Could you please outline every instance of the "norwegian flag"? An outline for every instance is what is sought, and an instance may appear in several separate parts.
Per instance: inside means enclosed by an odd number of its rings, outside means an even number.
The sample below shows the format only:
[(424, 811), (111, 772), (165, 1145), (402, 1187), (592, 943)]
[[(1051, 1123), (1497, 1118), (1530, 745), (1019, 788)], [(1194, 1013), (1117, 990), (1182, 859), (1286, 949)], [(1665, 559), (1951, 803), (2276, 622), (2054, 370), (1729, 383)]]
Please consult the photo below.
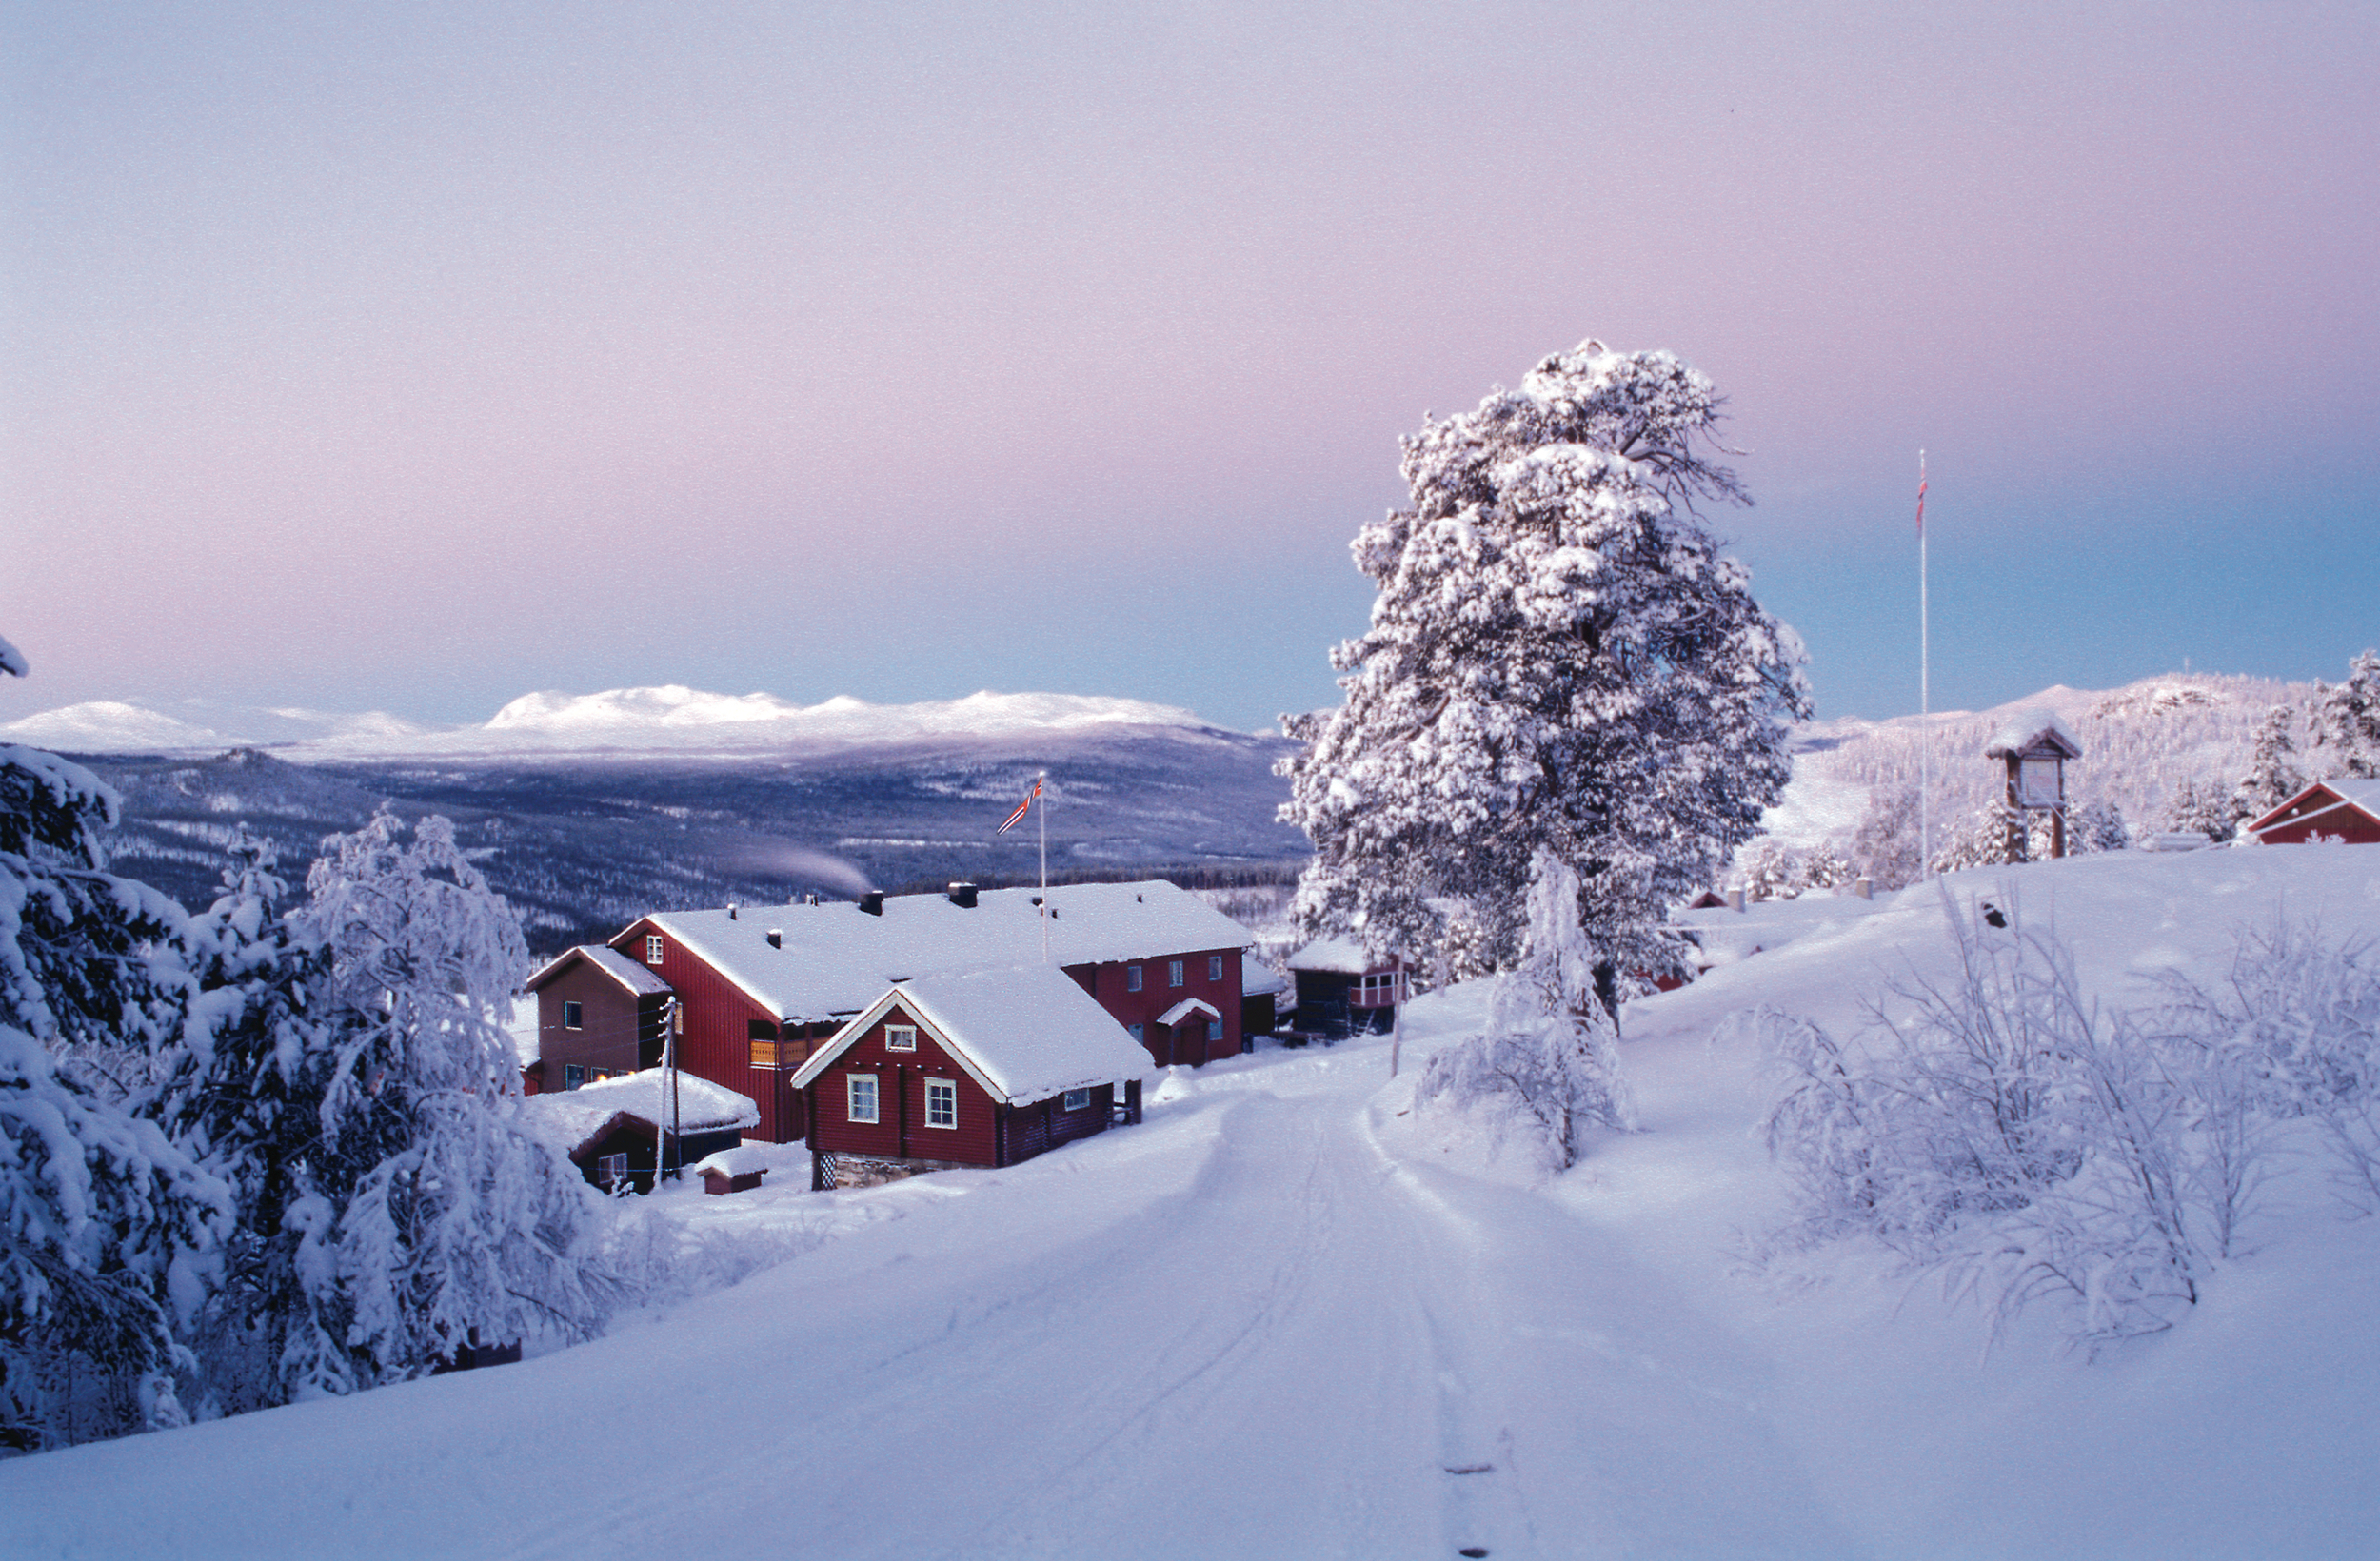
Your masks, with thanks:
[(996, 835), (1006, 833), (1027, 817), (1033, 803), (1041, 794), (1041, 781), (1039, 778), (1026, 798), (997, 830)]
[(1916, 531), (1922, 536), (1927, 482), (1924, 463), (1921, 454), (1921, 464), (1920, 484), (1917, 496), (1916, 518)]

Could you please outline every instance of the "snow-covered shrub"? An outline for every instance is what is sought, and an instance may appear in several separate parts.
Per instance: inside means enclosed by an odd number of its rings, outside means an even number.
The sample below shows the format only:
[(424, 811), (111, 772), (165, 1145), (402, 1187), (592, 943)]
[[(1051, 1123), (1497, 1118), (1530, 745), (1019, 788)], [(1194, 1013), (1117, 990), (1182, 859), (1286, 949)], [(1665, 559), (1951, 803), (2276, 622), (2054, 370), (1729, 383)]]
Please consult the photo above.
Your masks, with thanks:
[(1937, 875), (1978, 866), (2006, 865), (2016, 860), (2011, 849), (2012, 829), (2027, 828), (2020, 810), (2013, 808), (2004, 799), (1995, 799), (1971, 811), (1946, 838), (1938, 837), (1932, 870)]
[(1616, 1025), (1597, 992), (1596, 959), (1579, 922), (1577, 875), (1549, 852), (1539, 852), (1530, 884), (1528, 936), (1520, 962), (1496, 980), (1487, 1030), (1434, 1054), (1416, 1091), (1416, 1109), (1426, 1113), (1483, 1115), (1495, 1117), (1497, 1132), (1523, 1131), (1548, 1170), (1567, 1168), (1584, 1154), (1590, 1130), (1597, 1125), (1631, 1132), (1636, 1125), (1632, 1096), (1620, 1071)]
[(2068, 851), (2075, 856), (2128, 849), (2131, 843), (2131, 834), (2120, 807), (2112, 801), (2095, 800), (2073, 810), (2068, 826)]
[(2330, 1172), (2342, 1199), (2360, 1213), (2380, 1212), (2380, 958), (2370, 940), (2329, 941), (2312, 926), (2281, 919), (2270, 927), (2244, 932), (2227, 979), (2211, 989), (2178, 976), (2169, 976), (2170, 1029), (2227, 1066), (2246, 1070), (2257, 1110), (2275, 1118), (2308, 1117), (2319, 1125), (2332, 1156)]
[(2010, 915), (2004, 928), (1949, 906), (1958, 973), (1947, 986), (1915, 979), (1894, 984), (1873, 1002), (1869, 1027), (1848, 1042), (1791, 1015), (1764, 1014), (1758, 1023), (1789, 1082), (1765, 1121), (1769, 1147), (1794, 1186), (1795, 1217), (1772, 1244), (1775, 1254), (1854, 1235), (1877, 1240), (1914, 1269), (1940, 1274), (1954, 1293), (1977, 1294), (2002, 1322), (2033, 1301), (2060, 1295), (2074, 1303), (2077, 1334), (2105, 1340), (2168, 1327), (2177, 1307), (2194, 1303), (2212, 1263), (2231, 1254), (2260, 1184), (2273, 1167), (2268, 1091), (2254, 1052), (2224, 1037), (2221, 1026), (2104, 1011), (2084, 996), (2067, 946)]

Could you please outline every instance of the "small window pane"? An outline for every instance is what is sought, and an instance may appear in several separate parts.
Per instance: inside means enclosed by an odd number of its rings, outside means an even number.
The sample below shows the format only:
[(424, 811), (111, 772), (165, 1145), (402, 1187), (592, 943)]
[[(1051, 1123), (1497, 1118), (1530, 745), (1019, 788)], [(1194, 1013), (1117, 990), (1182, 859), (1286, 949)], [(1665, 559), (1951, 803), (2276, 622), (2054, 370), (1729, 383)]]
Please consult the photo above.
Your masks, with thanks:
[(648, 964), (658, 966), (664, 962), (664, 939), (658, 935), (649, 935), (645, 940), (645, 959)]
[(563, 1005), (563, 1024), (565, 1029), (576, 1030), (583, 1028), (583, 1003), (575, 1001), (565, 1001)]
[(1091, 1091), (1087, 1089), (1067, 1091), (1063, 1096), (1062, 1109), (1071, 1112), (1087, 1109), (1091, 1103)]
[(887, 1051), (914, 1052), (916, 1048), (916, 1030), (914, 1026), (886, 1025), (884, 1044)]
[(1170, 960), (1168, 966), (1168, 985), (1173, 988), (1184, 985), (1184, 968), (1182, 959)]
[(1135, 964), (1126, 967), (1126, 990), (1132, 992), (1143, 990), (1143, 975), (1141, 966)]
[(1222, 1037), (1223, 1028), (1221, 1019), (1208, 1019), (1206, 1027), (1206, 1038), (1209, 1042), (1220, 1041)]
[(1209, 956), (1208, 966), (1208, 980), (1219, 981), (1223, 978), (1224, 969), (1224, 960), (1221, 955)]

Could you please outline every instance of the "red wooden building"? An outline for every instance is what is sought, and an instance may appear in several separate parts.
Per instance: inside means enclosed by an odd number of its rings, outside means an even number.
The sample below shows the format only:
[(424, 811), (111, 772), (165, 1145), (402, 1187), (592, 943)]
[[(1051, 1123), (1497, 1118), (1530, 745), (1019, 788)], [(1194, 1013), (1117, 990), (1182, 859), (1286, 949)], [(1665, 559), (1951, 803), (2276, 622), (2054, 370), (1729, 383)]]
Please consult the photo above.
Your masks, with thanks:
[(2335, 779), (2312, 783), (2275, 808), (2249, 823), (2245, 831), (2267, 844), (2304, 843), (2315, 836), (2339, 839), (2349, 843), (2380, 843), (2380, 779)]
[(1109, 1126), (1121, 1085), (1126, 1111), (1138, 1115), (1140, 1077), (1148, 1060), (1115, 1019), (1065, 975), (1045, 965), (921, 979), (894, 985), (813, 1053), (791, 1079), (804, 1098), (815, 1189), (869, 1185), (924, 1171), (1013, 1165)]
[(1359, 943), (1347, 939), (1326, 938), (1306, 944), (1286, 962), (1296, 985), (1294, 1034), (1339, 1038), (1358, 1034), (1387, 1032), (1393, 1025), (1397, 1006), (1409, 996), (1407, 973), (1400, 958), (1370, 958)]
[(1155, 1065), (1197, 1065), (1241, 1050), (1242, 952), (1252, 939), (1245, 928), (1168, 881), (1068, 885), (1050, 889), (1046, 909), (1038, 891), (953, 885), (949, 893), (656, 914), (641, 919), (609, 941), (610, 952), (651, 973), (680, 1004), (679, 1065), (756, 1100), (761, 1117), (754, 1138), (785, 1143), (807, 1136), (806, 1104), (790, 1080), (817, 1048), (895, 981), (1042, 963), (1044, 954), (1140, 1042)]
[(538, 998), (539, 1057), (524, 1070), (525, 1088), (528, 1094), (574, 1090), (586, 1083), (656, 1066), (662, 1059), (664, 1016), (672, 989), (657, 972), (605, 945), (585, 945), (566, 951), (529, 978), (525, 988)]

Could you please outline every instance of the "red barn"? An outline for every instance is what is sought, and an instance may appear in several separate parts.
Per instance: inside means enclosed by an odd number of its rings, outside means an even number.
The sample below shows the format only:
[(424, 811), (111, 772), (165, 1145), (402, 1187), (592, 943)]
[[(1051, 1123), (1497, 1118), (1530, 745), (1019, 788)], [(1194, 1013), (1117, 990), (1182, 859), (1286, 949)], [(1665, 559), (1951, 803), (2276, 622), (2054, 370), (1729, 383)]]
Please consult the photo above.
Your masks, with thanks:
[(1050, 889), (1046, 916), (1038, 891), (954, 885), (947, 894), (863, 897), (863, 900), (659, 913), (641, 919), (609, 941), (611, 951), (652, 973), (681, 1003), (680, 1066), (755, 1099), (762, 1115), (755, 1138), (785, 1143), (807, 1136), (806, 1105), (790, 1079), (818, 1047), (895, 981), (1041, 963), (1044, 954), (1140, 1042), (1157, 1065), (1197, 1065), (1241, 1050), (1242, 953), (1252, 939), (1247, 930), (1187, 891), (1160, 881), (1068, 885)]
[(1013, 1165), (1109, 1126), (1120, 1083), (1128, 1112), (1138, 1115), (1140, 1079), (1149, 1060), (1116, 1021), (1065, 975), (1044, 965), (921, 979), (896, 985), (861, 1012), (797, 1071), (792, 1081), (805, 1098), (815, 1189), (864, 1186), (925, 1171)]
[(2267, 844), (2304, 843), (2314, 836), (2338, 839), (2350, 843), (2380, 843), (2380, 779), (2336, 779), (2313, 783), (2249, 824), (2246, 831)]

